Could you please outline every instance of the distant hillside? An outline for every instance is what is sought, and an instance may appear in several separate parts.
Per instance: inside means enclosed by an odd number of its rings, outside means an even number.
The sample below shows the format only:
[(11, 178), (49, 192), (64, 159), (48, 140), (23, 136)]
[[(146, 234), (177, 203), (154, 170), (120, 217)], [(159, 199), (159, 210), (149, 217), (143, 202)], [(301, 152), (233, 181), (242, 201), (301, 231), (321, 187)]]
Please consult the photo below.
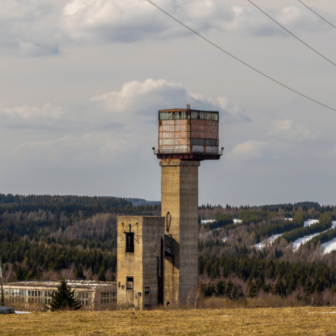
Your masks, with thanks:
[(162, 203), (159, 201), (149, 201), (144, 199), (134, 198), (125, 198), (126, 201), (131, 202), (133, 206), (144, 206), (148, 205), (152, 206), (156, 205), (160, 205)]

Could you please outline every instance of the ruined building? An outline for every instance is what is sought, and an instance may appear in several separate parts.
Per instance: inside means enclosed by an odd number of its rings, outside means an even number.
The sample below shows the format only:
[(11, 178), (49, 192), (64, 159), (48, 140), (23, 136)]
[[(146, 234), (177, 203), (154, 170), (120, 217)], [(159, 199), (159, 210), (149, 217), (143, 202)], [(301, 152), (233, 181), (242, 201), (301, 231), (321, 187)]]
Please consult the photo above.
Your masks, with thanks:
[(160, 304), (168, 305), (182, 304), (193, 302), (197, 293), (198, 261), (198, 168), (202, 160), (218, 160), (222, 154), (223, 149), (219, 150), (219, 112), (200, 111), (188, 109), (180, 109), (160, 110), (158, 114), (159, 126), (159, 147), (154, 152), (160, 160), (161, 172), (161, 217), (118, 217), (118, 253), (117, 276), (118, 306), (133, 306), (140, 309), (154, 307)]

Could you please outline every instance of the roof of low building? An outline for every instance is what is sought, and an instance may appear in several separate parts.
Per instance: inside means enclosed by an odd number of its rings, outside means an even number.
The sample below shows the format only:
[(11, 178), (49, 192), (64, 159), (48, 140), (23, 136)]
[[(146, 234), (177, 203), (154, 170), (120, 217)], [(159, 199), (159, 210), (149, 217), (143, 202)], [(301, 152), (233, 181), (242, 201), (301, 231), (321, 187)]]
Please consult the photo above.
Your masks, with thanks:
[[(116, 286), (116, 282), (99, 281), (89, 280), (67, 280), (67, 284), (71, 287), (80, 288), (90, 288), (94, 289), (98, 287)], [(61, 281), (52, 281), (48, 280), (44, 281), (37, 281), (33, 280), (35, 281), (24, 281), (16, 282), (4, 283), (4, 288), (5, 286), (18, 287), (55, 287), (59, 286), (60, 282)]]

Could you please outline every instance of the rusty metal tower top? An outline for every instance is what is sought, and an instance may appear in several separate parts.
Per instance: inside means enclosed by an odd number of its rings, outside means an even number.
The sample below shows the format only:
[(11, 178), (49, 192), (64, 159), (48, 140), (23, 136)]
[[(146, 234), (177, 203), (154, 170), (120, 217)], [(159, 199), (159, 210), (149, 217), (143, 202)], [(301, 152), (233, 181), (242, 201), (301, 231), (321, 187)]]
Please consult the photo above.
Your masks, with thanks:
[(170, 109), (158, 111), (159, 129), (158, 149), (153, 148), (154, 152), (158, 159), (179, 159), (196, 161), (211, 160), (219, 160), (224, 148), (219, 149), (219, 111), (210, 111), (192, 110), (188, 104), (186, 109)]

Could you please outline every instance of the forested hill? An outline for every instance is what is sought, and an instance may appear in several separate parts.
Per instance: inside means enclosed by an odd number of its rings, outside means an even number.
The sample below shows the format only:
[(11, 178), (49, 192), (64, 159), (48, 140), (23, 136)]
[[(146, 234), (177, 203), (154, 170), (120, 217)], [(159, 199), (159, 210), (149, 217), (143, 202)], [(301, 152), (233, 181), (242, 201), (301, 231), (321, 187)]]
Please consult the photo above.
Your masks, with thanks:
[[(322, 206), (313, 202), (303, 202), (294, 204), (267, 205), (258, 207), (242, 206), (199, 206), (199, 280), (206, 295), (225, 295), (231, 299), (238, 299), (243, 296), (254, 296), (273, 293), (278, 296), (304, 297), (308, 301), (312, 295), (322, 295), (324, 304), (330, 302), (330, 296), (336, 294), (336, 254), (332, 252), (324, 254), (320, 247), (322, 243), (327, 243), (336, 238), (336, 229), (334, 225), (336, 218), (336, 206)], [(4, 281), (47, 279), (58, 279), (62, 276), (70, 278), (114, 279), (116, 270), (116, 224), (118, 215), (161, 215), (160, 204), (137, 206), (133, 206), (131, 200), (114, 197), (38, 196), (0, 195), (0, 255), (4, 264)], [(276, 234), (273, 243), (262, 247), (263, 241)], [(201, 225), (201, 219), (211, 219), (216, 221)], [(307, 242), (302, 238), (310, 235), (314, 237)], [(301, 238), (301, 243), (294, 247)]]
[(118, 215), (160, 215), (160, 205), (133, 206), (131, 202), (125, 199), (108, 197), (93, 197), (34, 195), (25, 196), (17, 195), (6, 195), (0, 194), (0, 255), (5, 265), (4, 270), (5, 280), (24, 279), (31, 280), (39, 278), (59, 278), (61, 272), (69, 271), (63, 275), (70, 277), (82, 275), (76, 271), (78, 266), (82, 266), (87, 277), (97, 278), (99, 271), (102, 279), (107, 276), (111, 277), (115, 271), (116, 263), (116, 223)]
[(6, 195), (0, 194), (0, 213), (20, 211), (33, 211), (44, 210), (59, 213), (64, 211), (69, 214), (80, 211), (87, 216), (102, 212), (104, 213), (109, 212), (132, 213), (134, 210), (131, 202), (121, 198), (114, 198), (78, 196), (53, 196), (45, 195), (41, 196), (33, 195), (26, 196), (16, 195)]

